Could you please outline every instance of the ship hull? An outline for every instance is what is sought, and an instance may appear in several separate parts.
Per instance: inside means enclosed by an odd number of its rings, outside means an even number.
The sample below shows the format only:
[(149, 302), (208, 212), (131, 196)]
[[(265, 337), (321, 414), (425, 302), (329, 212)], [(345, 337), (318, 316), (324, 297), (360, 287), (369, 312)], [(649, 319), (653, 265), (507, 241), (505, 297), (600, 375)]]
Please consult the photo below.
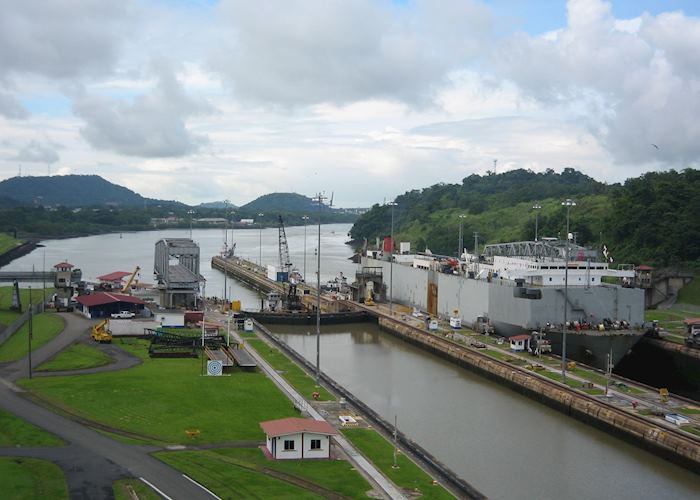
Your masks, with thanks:
[(565, 318), (595, 325), (608, 320), (613, 322), (623, 320), (633, 327), (629, 330), (598, 332), (571, 332), (567, 334), (567, 358), (604, 369), (607, 357), (612, 348), (612, 363), (617, 363), (641, 337), (641, 332), (644, 321), (644, 291), (640, 289), (604, 284), (596, 286), (569, 285), (565, 291), (564, 286), (518, 287), (512, 282), (500, 279), (486, 280), (416, 268), (406, 265), (394, 265), (392, 271), (388, 262), (363, 257), (362, 266), (381, 267), (385, 277), (393, 273), (393, 300), (426, 311), (429, 315), (446, 318), (459, 316), (464, 326), (475, 325), (486, 317), (494, 327), (497, 334), (505, 337), (547, 329), (552, 330), (547, 336), (555, 353), (561, 354), (562, 341), (561, 326)]

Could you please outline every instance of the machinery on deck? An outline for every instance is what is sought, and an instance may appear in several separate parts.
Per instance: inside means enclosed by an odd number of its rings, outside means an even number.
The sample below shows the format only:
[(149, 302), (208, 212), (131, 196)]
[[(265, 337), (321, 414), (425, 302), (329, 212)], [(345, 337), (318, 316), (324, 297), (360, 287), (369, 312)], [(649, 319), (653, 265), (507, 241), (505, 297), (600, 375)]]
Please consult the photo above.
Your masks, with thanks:
[(130, 277), (122, 288), (120, 293), (128, 293), (129, 290), (141, 267), (137, 266), (136, 267)]
[(700, 348), (700, 318), (691, 318), (684, 321), (686, 328), (686, 335), (685, 342), (686, 346), (696, 348)]
[(109, 319), (104, 319), (92, 327), (91, 333), (91, 337), (95, 342), (104, 343), (112, 343), (112, 334), (109, 328)]

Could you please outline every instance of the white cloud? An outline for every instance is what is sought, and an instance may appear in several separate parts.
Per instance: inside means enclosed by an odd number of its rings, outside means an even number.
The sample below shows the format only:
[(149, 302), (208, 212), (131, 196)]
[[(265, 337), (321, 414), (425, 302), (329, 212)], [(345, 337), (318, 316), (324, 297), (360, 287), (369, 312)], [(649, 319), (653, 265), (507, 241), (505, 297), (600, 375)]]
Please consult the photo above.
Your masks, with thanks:
[[(568, 26), (558, 32), (556, 37), (532, 37), (521, 34), (512, 38), (500, 53), (500, 71), (515, 82), (524, 92), (547, 105), (577, 108), (590, 129), (619, 163), (662, 163), (682, 169), (700, 158), (700, 129), (697, 118), (700, 113), (700, 82), (698, 78), (700, 35), (700, 20), (685, 17), (682, 13), (662, 14), (656, 17), (646, 14), (636, 21), (621, 24), (613, 17), (609, 3), (598, 0), (570, 0), (568, 6)], [(652, 143), (659, 145), (659, 149), (653, 148)]]
[(20, 148), (16, 155), (10, 158), (11, 160), (25, 162), (31, 162), (47, 164), (52, 164), (58, 162), (60, 158), (53, 145), (46, 143), (41, 143), (34, 140), (32, 140), (24, 146)]
[(205, 102), (190, 97), (184, 90), (167, 63), (161, 61), (154, 64), (153, 68), (157, 78), (157, 84), (147, 93), (138, 96), (131, 101), (94, 95), (83, 95), (76, 98), (73, 105), (74, 113), (85, 120), (86, 124), (80, 131), (83, 136), (94, 148), (114, 151), (125, 156), (158, 157), (173, 157), (186, 155), (197, 151), (206, 141), (206, 137), (192, 133), (186, 126), (185, 118), (203, 113), (211, 112), (211, 108)]
[(292, 106), (326, 102), (340, 104), (375, 98), (404, 100), (410, 102), (425, 102), (450, 69), (479, 54), (490, 33), (491, 15), (487, 8), (472, 0), (454, 0), (442, 2), (438, 8), (432, 2), (418, 1), (405, 8), (387, 2), (331, 0), (313, 3), (305, 0), (278, 0), (255, 4), (244, 0), (227, 0), (222, 3), (220, 17), (223, 43), (211, 64), (232, 87), (237, 98), (259, 102)]

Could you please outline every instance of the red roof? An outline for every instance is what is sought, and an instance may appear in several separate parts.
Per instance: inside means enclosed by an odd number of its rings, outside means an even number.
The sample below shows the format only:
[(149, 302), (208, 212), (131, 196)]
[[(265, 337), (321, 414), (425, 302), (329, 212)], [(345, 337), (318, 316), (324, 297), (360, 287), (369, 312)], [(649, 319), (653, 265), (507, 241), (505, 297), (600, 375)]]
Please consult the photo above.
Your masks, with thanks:
[(98, 293), (87, 295), (81, 295), (76, 300), (81, 304), (89, 307), (114, 303), (123, 302), (142, 305), (146, 303), (138, 298), (128, 295), (104, 292), (102, 293)]
[(64, 261), (53, 266), (55, 268), (71, 268), (75, 267), (75, 266), (69, 263)]
[(315, 420), (293, 417), (290, 418), (261, 422), (260, 426), (268, 437), (276, 437), (305, 432), (329, 435), (336, 435), (337, 433), (334, 427), (324, 420)]
[(514, 341), (519, 341), (526, 340), (530, 339), (530, 335), (524, 334), (520, 334), (522, 335), (518, 335), (510, 337), (509, 340)]
[(108, 274), (96, 277), (97, 279), (103, 281), (116, 282), (121, 281), (124, 277), (133, 274), (129, 272), (116, 271)]
[(654, 269), (653, 267), (645, 265), (639, 265), (641, 266), (637, 266), (637, 270), (644, 271), (650, 271)]
[(684, 320), (684, 324), (688, 325), (689, 326), (700, 324), (700, 318), (687, 318), (685, 319)]

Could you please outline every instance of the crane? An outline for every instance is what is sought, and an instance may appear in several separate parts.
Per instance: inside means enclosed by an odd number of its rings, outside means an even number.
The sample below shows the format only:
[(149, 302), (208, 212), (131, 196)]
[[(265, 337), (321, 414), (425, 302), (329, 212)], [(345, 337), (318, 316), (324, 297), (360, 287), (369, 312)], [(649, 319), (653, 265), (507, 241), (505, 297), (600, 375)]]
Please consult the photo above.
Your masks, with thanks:
[(130, 277), (122, 288), (120, 293), (127, 293), (131, 286), (140, 269), (139, 265), (138, 267), (137, 265)]
[(279, 227), (279, 253), (280, 269), (285, 272), (289, 273), (292, 267), (292, 264), (290, 260), (288, 245), (283, 220), (281, 215), (278, 215)]

